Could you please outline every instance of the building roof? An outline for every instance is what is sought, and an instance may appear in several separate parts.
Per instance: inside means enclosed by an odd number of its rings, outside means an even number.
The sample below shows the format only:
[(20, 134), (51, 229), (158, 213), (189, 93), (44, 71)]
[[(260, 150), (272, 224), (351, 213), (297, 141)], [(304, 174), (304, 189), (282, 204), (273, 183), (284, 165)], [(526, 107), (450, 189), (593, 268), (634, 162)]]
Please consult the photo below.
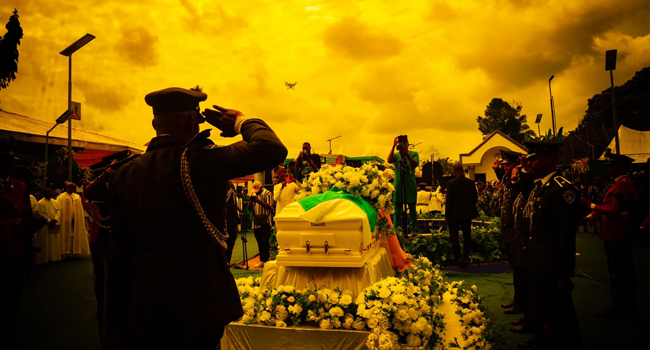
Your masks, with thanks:
[[(46, 139), (46, 133), (56, 124), (37, 119), (1, 110), (0, 111), (0, 137), (7, 137), (12, 136), (18, 141), (37, 143), (45, 143)], [(88, 149), (112, 151), (120, 151), (128, 149), (136, 153), (142, 153), (146, 147), (134, 143), (99, 134), (75, 128), (72, 128), (72, 146), (80, 148)], [(55, 128), (50, 132), (49, 139), (49, 144), (67, 146), (68, 134), (67, 125), (64, 124)]]
[(467, 162), (463, 161), (463, 158), (473, 158), (472, 156), (477, 152), (486, 146), (486, 144), (490, 143), (491, 140), (496, 137), (498, 138), (500, 137), (504, 139), (511, 144), (508, 146), (515, 146), (513, 147), (507, 147), (504, 145), (499, 145), (508, 148), (516, 148), (512, 151), (516, 151), (526, 153), (528, 152), (527, 148), (522, 145), (501, 131), (500, 130), (496, 130), (489, 135), (477, 146), (473, 150), (468, 153), (459, 155), (459, 160), (463, 165), (471, 163), (480, 163), (480, 160), (482, 156), (488, 149), (483, 151), (478, 158), (478, 162)]

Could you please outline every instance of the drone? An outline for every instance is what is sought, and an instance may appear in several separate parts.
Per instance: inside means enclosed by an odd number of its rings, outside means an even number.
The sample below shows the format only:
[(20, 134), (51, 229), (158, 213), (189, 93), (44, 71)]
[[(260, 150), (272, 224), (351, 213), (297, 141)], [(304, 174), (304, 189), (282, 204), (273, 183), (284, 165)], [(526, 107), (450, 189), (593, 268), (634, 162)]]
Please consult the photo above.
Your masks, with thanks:
[(294, 88), (297, 83), (298, 82), (291, 83), (285, 82), (285, 86), (287, 86), (287, 90), (294, 90)]

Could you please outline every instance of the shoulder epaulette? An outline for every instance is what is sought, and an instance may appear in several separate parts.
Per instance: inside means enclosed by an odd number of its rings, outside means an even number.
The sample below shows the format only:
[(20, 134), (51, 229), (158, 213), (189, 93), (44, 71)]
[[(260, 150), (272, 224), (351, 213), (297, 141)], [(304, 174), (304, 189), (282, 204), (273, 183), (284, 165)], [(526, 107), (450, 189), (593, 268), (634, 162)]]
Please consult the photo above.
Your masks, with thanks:
[(561, 188), (565, 186), (573, 184), (571, 182), (561, 176), (555, 176), (554, 179), (558, 184)]

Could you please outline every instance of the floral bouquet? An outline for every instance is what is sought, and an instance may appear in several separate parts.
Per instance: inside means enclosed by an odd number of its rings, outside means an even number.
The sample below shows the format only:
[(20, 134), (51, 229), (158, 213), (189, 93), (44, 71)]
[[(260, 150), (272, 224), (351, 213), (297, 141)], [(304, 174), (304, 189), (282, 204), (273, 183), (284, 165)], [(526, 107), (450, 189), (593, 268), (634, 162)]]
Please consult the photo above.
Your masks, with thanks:
[[(464, 349), (492, 349), (492, 338), (491, 334), (493, 331), (490, 326), (490, 321), (484, 316), (484, 307), (481, 305), (482, 301), (477, 288), (474, 284), (469, 288), (463, 285), (463, 281), (454, 281), (449, 286), (451, 297), (451, 302), (457, 305), (457, 309), (456, 314), (460, 316), (460, 320), (463, 327), (461, 331), (461, 335), (465, 341)], [(453, 344), (449, 344), (453, 347)]]
[(435, 307), (440, 300), (442, 291), (442, 275), (431, 264), (426, 258), (419, 258), (404, 273), (401, 277), (390, 277), (378, 282), (367, 288), (358, 296), (355, 302), (358, 306), (357, 313), (372, 332), (368, 338), (367, 343), (368, 348), (384, 350), (397, 349), (402, 345), (413, 347), (426, 347), (432, 344), (438, 344), (440, 340), (440, 334), (444, 328), (443, 315), (435, 311)]
[(588, 161), (587, 157), (582, 159), (578, 159), (574, 160), (571, 166), (571, 167), (573, 171), (577, 171), (579, 173), (587, 173), (589, 170)]
[(350, 194), (361, 197), (371, 204), (374, 209), (378, 210), (383, 209), (390, 213), (393, 209), (392, 195), (394, 190), (393, 185), (388, 181), (394, 177), (394, 170), (388, 169), (382, 171), (378, 169), (376, 165), (369, 164), (365, 164), (359, 168), (339, 165), (333, 166), (325, 165), (317, 172), (310, 173), (309, 176), (304, 179), (302, 184), (303, 190), (297, 193), (295, 199), (298, 200), (307, 196), (319, 194), (332, 189), (343, 191)]

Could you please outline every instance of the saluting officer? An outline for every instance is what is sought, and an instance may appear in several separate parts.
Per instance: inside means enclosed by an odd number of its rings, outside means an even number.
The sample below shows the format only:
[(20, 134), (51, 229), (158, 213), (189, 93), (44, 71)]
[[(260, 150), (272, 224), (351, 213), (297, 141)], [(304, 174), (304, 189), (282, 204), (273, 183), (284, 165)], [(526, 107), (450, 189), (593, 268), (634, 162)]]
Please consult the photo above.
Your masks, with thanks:
[[(215, 106), (200, 113), (199, 102), (206, 100), (207, 94), (180, 88), (169, 88), (148, 94), (144, 99), (153, 109), (153, 125), (157, 136), (153, 138), (144, 154), (115, 171), (109, 180), (111, 212), (111, 257), (108, 274), (108, 315), (116, 346), (131, 349), (215, 349), (228, 323), (243, 315), (235, 282), (229, 270), (225, 255), (227, 235), (216, 229), (224, 227), (224, 208), (229, 179), (255, 173), (282, 163), (288, 152), (270, 127), (261, 119), (246, 117), (238, 111)], [(246, 143), (237, 146), (217, 147), (209, 140), (210, 129), (199, 133), (199, 124), (205, 121), (221, 130), (222, 137), (233, 137), (240, 133)]]
[(608, 160), (608, 175), (616, 181), (606, 194), (602, 204), (597, 205), (586, 198), (581, 198), (581, 203), (593, 211), (585, 218), (591, 221), (601, 220), (601, 238), (604, 242), (610, 276), (611, 288), (611, 305), (603, 312), (597, 313), (598, 316), (609, 318), (628, 317), (635, 317), (635, 298), (636, 280), (633, 261), (633, 245), (628, 231), (630, 203), (634, 200), (635, 192), (634, 185), (628, 173), (630, 166), (634, 160), (624, 155), (612, 154), (609, 148), (604, 155)]
[[(505, 167), (505, 171), (501, 181), (500, 209), (501, 215), (501, 230), (506, 249), (511, 267), (514, 269), (514, 258), (515, 254), (514, 249), (515, 238), (514, 225), (513, 203), (520, 191), (520, 187), (518, 182), (512, 180), (512, 172), (519, 164), (519, 153), (505, 150), (501, 150), (500, 153), (502, 160), (501, 165)], [(501, 305), (504, 309), (504, 314), (518, 314), (522, 312), (522, 308), (517, 295), (517, 290), (515, 289), (514, 299), (510, 302)]]
[[(529, 239), (529, 232), (530, 222), (524, 212), (524, 209), (534, 186), (534, 181), (532, 177), (531, 169), (526, 155), (520, 156), (520, 165), (512, 171), (511, 179), (520, 187), (519, 192), (513, 204), (513, 214), (514, 232), (515, 240), (513, 246), (513, 278), (515, 293), (517, 299), (523, 313), (523, 318), (512, 321), (513, 326), (510, 330), (516, 333), (528, 333), (533, 331), (530, 295), (528, 284), (526, 265), (527, 257), (527, 247)], [(528, 348), (533, 344), (519, 343), (518, 347)]]
[(573, 283), (570, 279), (574, 276), (575, 262), (575, 242), (576, 232), (580, 219), (580, 196), (573, 185), (556, 171), (558, 152), (564, 143), (551, 141), (525, 142), (530, 152), (528, 156), (533, 177), (536, 183), (525, 209), (529, 220), (529, 240), (527, 248), (527, 271), (533, 311), (535, 338), (533, 348), (576, 349), (581, 348), (581, 334), (572, 298)]

